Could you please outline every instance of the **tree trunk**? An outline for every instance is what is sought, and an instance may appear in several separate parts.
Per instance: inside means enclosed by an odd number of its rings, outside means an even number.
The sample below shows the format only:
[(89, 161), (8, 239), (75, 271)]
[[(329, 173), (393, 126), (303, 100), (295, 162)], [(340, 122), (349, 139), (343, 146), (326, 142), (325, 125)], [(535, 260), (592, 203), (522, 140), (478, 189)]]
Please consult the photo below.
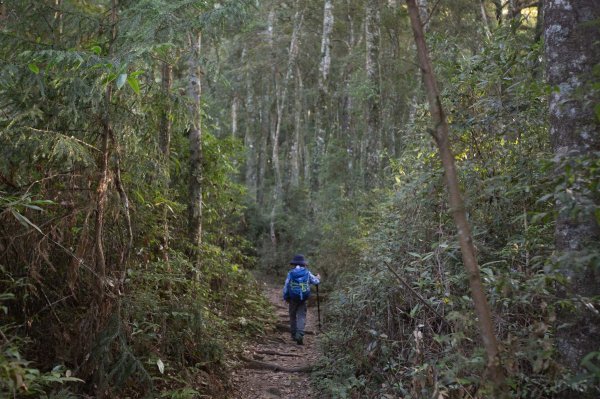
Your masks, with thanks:
[(279, 188), (281, 185), (281, 179), (279, 165), (279, 141), (277, 132), (279, 119), (279, 87), (277, 79), (278, 71), (277, 58), (274, 40), (274, 27), (276, 15), (274, 5), (272, 5), (268, 15), (267, 26), (267, 36), (271, 57), (271, 76), (270, 93), (271, 99), (269, 106), (269, 133), (271, 141), (271, 164), (274, 174), (275, 182), (273, 187), (272, 198), (271, 211), (269, 219), (269, 231), (271, 243), (274, 250), (277, 243), (276, 238), (275, 221), (276, 209), (279, 199)]
[(121, 153), (119, 145), (113, 131), (109, 129), (111, 143), (114, 149), (115, 166), (114, 175), (115, 186), (123, 204), (124, 217), (126, 226), (125, 232), (127, 237), (127, 242), (125, 247), (121, 253), (119, 261), (117, 265), (119, 270), (124, 271), (123, 268), (128, 260), (133, 246), (133, 232), (130, 213), (130, 203), (121, 176)]
[(259, 122), (260, 126), (259, 133), (257, 138), (258, 142), (256, 154), (257, 154), (257, 203), (261, 209), (265, 204), (266, 178), (268, 151), (268, 141), (270, 125), (270, 108), (271, 103), (269, 95), (263, 95), (259, 108)]
[(231, 105), (231, 134), (234, 138), (237, 136), (238, 128), (238, 119), (239, 99), (239, 95), (238, 93), (234, 93), (234, 94)]
[(416, 3), (419, 11), (419, 15), (421, 19), (424, 32), (427, 32), (429, 29), (430, 17), (430, 13), (428, 7), (428, 0), (417, 0)]
[(279, 142), (285, 107), (288, 100), (289, 84), (296, 69), (296, 63), (299, 51), (299, 46), (301, 30), (304, 16), (304, 11), (299, 8), (300, 1), (296, 1), (296, 11), (294, 17), (294, 24), (288, 54), (288, 59), (286, 73), (277, 94), (277, 114), (275, 134), (272, 139), (273, 151), (273, 163), (276, 180), (276, 194), (280, 197), (282, 190), (282, 184), (279, 160)]
[[(564, 179), (564, 164), (586, 156), (595, 157), (594, 152), (600, 150), (599, 124), (594, 114), (594, 104), (599, 103), (592, 85), (598, 80), (593, 77), (593, 68), (600, 63), (600, 50), (597, 44), (600, 39), (600, 30), (596, 22), (600, 17), (600, 3), (596, 0), (544, 0), (544, 37), (548, 83), (554, 88), (549, 99), (550, 136), (557, 165), (556, 173), (566, 184), (565, 190), (572, 196), (573, 205), (583, 211), (574, 216), (571, 211), (562, 209), (566, 204), (559, 201), (555, 235), (556, 251), (566, 260), (559, 263), (560, 270), (567, 278), (568, 284), (563, 293), (566, 297), (581, 296), (584, 302), (590, 302), (587, 298), (600, 295), (600, 278), (591, 265), (587, 264), (577, 267), (577, 257), (582, 255), (600, 240), (598, 224), (592, 212), (585, 210), (586, 201), (591, 200), (583, 195), (576, 166), (574, 170), (576, 181), (571, 183)], [(583, 356), (592, 351), (597, 351), (600, 328), (599, 318), (584, 307), (580, 312), (569, 311), (559, 314), (559, 322), (568, 326), (557, 331), (557, 344), (562, 360), (572, 371), (580, 371), (580, 363)], [(563, 397), (584, 398), (581, 393), (573, 393)]]
[[(103, 239), (104, 225), (104, 216), (106, 205), (110, 179), (109, 168), (109, 162), (111, 150), (110, 145), (110, 139), (112, 132), (110, 113), (110, 107), (112, 99), (112, 85), (108, 84), (106, 88), (105, 93), (105, 109), (101, 119), (102, 121), (102, 154), (100, 160), (100, 176), (97, 188), (97, 199), (95, 225), (95, 259), (97, 283), (96, 287), (97, 303), (100, 304), (104, 297), (104, 285), (106, 281), (106, 261), (104, 251), (104, 243)], [(110, 22), (111, 28), (110, 36), (109, 55), (113, 52), (112, 47), (116, 39), (117, 31), (117, 0), (111, 0)]]
[(328, 95), (328, 80), (331, 62), (331, 37), (334, 21), (332, 0), (325, 0), (324, 5), (323, 28), (321, 44), (321, 56), (319, 68), (319, 74), (318, 87), (321, 94)]
[(484, 2), (484, 0), (480, 0), (480, 10), (482, 17), (482, 21), (484, 26), (484, 30), (487, 38), (490, 39), (491, 37), (491, 32), (487, 13), (486, 8)]
[(202, 241), (202, 179), (203, 175), (202, 166), (202, 135), (201, 112), (201, 76), (200, 65), (201, 43), (201, 33), (193, 31), (189, 33), (189, 56), (187, 61), (188, 65), (188, 105), (190, 121), (189, 139), (190, 155), (189, 193), (188, 212), (188, 236), (191, 244), (195, 249), (195, 257), (194, 262), (199, 262), (199, 247)]
[[(169, 63), (164, 62), (161, 69), (162, 83), (161, 81), (163, 95), (166, 103), (161, 119), (159, 134), (159, 148), (162, 159), (162, 192), (164, 197), (168, 199), (168, 194), (170, 182), (170, 147), (172, 126), (171, 105), (172, 67)], [(168, 253), (169, 249), (169, 230), (168, 207), (164, 205), (162, 215), (163, 221), (162, 254), (163, 260), (168, 261), (169, 259)]]
[[(285, 76), (278, 89), (276, 76), (274, 76), (274, 81), (276, 104), (276, 117), (274, 129), (271, 129), (272, 134), (271, 138), (272, 150), (272, 164), (275, 177), (275, 183), (273, 191), (273, 200), (270, 217), (270, 234), (272, 243), (275, 248), (276, 244), (276, 235), (275, 222), (276, 210), (279, 205), (282, 194), (282, 179), (279, 155), (279, 143), (284, 110), (287, 101), (289, 82), (293, 75), (299, 50), (300, 31), (303, 23), (303, 11), (300, 7), (300, 1), (295, 1), (295, 10), (293, 28), (288, 54), (288, 61)], [(270, 43), (274, 52), (273, 35), (273, 29), (271, 24), (271, 30)], [(269, 17), (272, 25), (274, 18), (273, 9)], [(276, 61), (273, 56), (273, 64), (275, 68)]]
[[(421, 94), (420, 93), (421, 88), (419, 84), (416, 84), (414, 90), (411, 101), (409, 106), (408, 117), (408, 126), (414, 126), (416, 118), (417, 111)], [(427, 7), (426, 0), (417, 0), (417, 4), (419, 9), (419, 15), (422, 21), (425, 20), (429, 20), (429, 13)], [(417, 70), (417, 73), (415, 81), (416, 82), (420, 81), (421, 71)], [(427, 34), (429, 23), (423, 25), (424, 34)]]
[(296, 188), (299, 186), (300, 178), (300, 165), (302, 122), (302, 110), (303, 110), (301, 98), (302, 98), (303, 87), (302, 78), (300, 73), (300, 69), (296, 66), (296, 87), (294, 101), (294, 135), (290, 151), (290, 183), (291, 187)]
[(543, 17), (544, 1), (546, 0), (539, 0), (538, 2), (537, 11), (537, 15), (535, 29), (535, 35), (534, 40), (536, 43), (541, 39), (543, 32), (543, 25), (544, 15)]
[[(244, 136), (244, 142), (246, 154), (245, 171), (245, 181), (250, 197), (254, 199), (258, 204), (257, 189), (257, 166), (256, 135), (257, 128), (256, 123), (256, 110), (254, 98), (254, 93), (251, 73), (247, 71), (246, 78), (246, 95), (245, 104), (246, 122)], [(243, 60), (247, 51), (245, 47), (242, 53)]]
[[(111, 177), (110, 168), (112, 127), (111, 112), (112, 92), (113, 84), (107, 84), (104, 95), (104, 110), (101, 116), (102, 134), (102, 139), (100, 163), (100, 175), (96, 192), (97, 197), (96, 208), (94, 246), (95, 250), (95, 303), (88, 308), (89, 321), (93, 327), (94, 334), (101, 330), (111, 311), (111, 305), (114, 301), (112, 296), (106, 295), (107, 285), (107, 263), (104, 251), (104, 235), (105, 213)], [(110, 57), (113, 53), (113, 46), (116, 40), (117, 34), (117, 0), (112, 0), (109, 20), (111, 28), (108, 52)], [(105, 398), (105, 392), (96, 387), (95, 392), (97, 398)], [(91, 337), (84, 340), (86, 346), (91, 344)], [(89, 370), (90, 375), (94, 374), (97, 370)], [(88, 370), (82, 373), (87, 374)]]
[(54, 0), (55, 9), (57, 10), (54, 15), (55, 22), (57, 26), (53, 31), (57, 33), (56, 42), (59, 43), (63, 34), (64, 26), (63, 17), (63, 13), (61, 10), (63, 1), (61, 0)]
[[(349, 176), (353, 176), (353, 172), (355, 161), (355, 157), (361, 153), (355, 146), (357, 141), (354, 136), (352, 115), (353, 111), (353, 99), (350, 92), (351, 88), (350, 85), (351, 81), (352, 65), (352, 61), (347, 61), (344, 71), (344, 83), (343, 95), (341, 101), (340, 119), (341, 137), (345, 143), (347, 160), (346, 165)], [(346, 0), (346, 18), (348, 29), (348, 34), (347, 38), (348, 46), (348, 54), (352, 54), (355, 44), (354, 24), (353, 17), (353, 11), (350, 0)]]
[(379, 0), (368, 0), (366, 4), (365, 36), (366, 38), (366, 73), (369, 86), (369, 91), (366, 103), (367, 109), (367, 125), (365, 141), (366, 162), (365, 175), (365, 188), (374, 188), (378, 182), (379, 174), (381, 150), (380, 113), (380, 69), (379, 60), (380, 38), (380, 5)]
[(108, 110), (112, 95), (112, 88), (109, 84), (105, 92), (106, 110), (102, 122), (103, 127), (102, 132), (102, 144), (101, 148), (102, 154), (100, 160), (100, 177), (97, 188), (96, 212), (95, 225), (95, 253), (97, 281), (97, 288), (96, 286), (99, 304), (104, 294), (104, 285), (106, 278), (106, 263), (104, 251), (103, 237), (104, 223), (104, 216), (106, 205), (108, 189), (110, 179), (109, 172), (110, 144), (109, 138), (110, 136), (110, 122)]
[(331, 126), (325, 126), (324, 116), (328, 115), (329, 111), (328, 107), (329, 101), (328, 81), (331, 62), (331, 37), (334, 21), (332, 0), (324, 0), (323, 24), (321, 40), (321, 49), (319, 67), (317, 100), (315, 110), (315, 129), (316, 133), (312, 161), (313, 165), (311, 175), (312, 179), (311, 186), (311, 191), (316, 192), (319, 187), (320, 166), (322, 159), (327, 138), (327, 129)]
[(426, 44), (418, 8), (415, 0), (407, 0), (410, 18), (417, 48), (419, 63), (422, 72), (431, 114), (435, 128), (433, 135), (438, 147), (444, 171), (449, 194), (449, 203), (455, 223), (457, 227), (463, 262), (468, 274), (471, 294), (478, 319), (482, 339), (488, 358), (488, 372), (498, 392), (502, 392), (502, 386), (504, 382), (504, 376), (500, 363), (498, 345), (496, 339), (490, 310), (481, 280), (478, 264), (472, 239), (471, 231), (459, 186), (454, 159), (450, 146), (448, 124), (441, 103), (439, 91)]
[(343, 96), (341, 100), (341, 117), (340, 115), (341, 123), (341, 135), (346, 147), (346, 155), (347, 159), (346, 166), (350, 177), (354, 168), (354, 157), (357, 151), (355, 150), (354, 145), (355, 141), (353, 136), (352, 125), (353, 100), (350, 94), (350, 77), (348, 72), (344, 82)]
[(502, 25), (503, 19), (503, 7), (502, 0), (492, 0), (493, 3), (495, 7), (495, 14), (498, 25)]

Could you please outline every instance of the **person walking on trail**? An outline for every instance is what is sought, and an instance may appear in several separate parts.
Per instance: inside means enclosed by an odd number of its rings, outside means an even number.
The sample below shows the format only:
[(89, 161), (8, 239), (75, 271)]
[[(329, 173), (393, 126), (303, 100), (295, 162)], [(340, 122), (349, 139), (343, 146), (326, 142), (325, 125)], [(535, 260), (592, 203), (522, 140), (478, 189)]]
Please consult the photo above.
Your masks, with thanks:
[(320, 274), (314, 275), (307, 268), (308, 263), (302, 254), (298, 254), (289, 262), (294, 268), (289, 271), (283, 289), (283, 298), (288, 304), (290, 323), (290, 330), (292, 338), (299, 345), (303, 345), (304, 330), (306, 318), (307, 306), (307, 300), (310, 295), (310, 284), (317, 285), (320, 283)]

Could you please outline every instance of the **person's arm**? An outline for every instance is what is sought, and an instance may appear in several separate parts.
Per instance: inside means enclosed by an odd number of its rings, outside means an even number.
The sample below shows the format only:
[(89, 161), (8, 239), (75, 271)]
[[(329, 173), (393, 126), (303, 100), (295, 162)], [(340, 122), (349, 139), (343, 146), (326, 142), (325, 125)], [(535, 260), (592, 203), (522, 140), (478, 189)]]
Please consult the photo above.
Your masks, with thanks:
[(288, 293), (288, 289), (290, 278), (290, 274), (288, 273), (287, 277), (284, 284), (283, 293), (283, 298), (286, 302), (289, 298)]

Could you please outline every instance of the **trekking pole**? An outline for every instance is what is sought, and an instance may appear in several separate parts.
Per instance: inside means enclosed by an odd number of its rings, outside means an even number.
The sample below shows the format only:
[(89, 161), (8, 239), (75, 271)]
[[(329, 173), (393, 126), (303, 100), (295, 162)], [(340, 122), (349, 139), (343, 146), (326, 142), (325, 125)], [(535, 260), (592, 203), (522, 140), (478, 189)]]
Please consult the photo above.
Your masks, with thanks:
[(321, 323), (320, 308), (319, 291), (319, 285), (316, 285), (317, 302), (318, 316), (318, 322), (319, 332), (321, 329)]

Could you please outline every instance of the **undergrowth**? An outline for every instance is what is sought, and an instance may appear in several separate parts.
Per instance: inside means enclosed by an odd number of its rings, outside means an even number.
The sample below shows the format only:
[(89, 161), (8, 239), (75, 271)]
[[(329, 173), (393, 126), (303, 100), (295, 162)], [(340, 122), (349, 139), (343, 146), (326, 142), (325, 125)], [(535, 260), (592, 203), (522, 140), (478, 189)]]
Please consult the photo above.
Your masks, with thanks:
[[(598, 206), (597, 184), (598, 180), (597, 157), (584, 158), (562, 166), (550, 159), (545, 117), (545, 89), (536, 79), (534, 64), (539, 57), (539, 47), (508, 34), (485, 46), (480, 54), (438, 64), (439, 74), (449, 78), (444, 97), (452, 128), (452, 140), (482, 276), (494, 318), (494, 326), (500, 342), (502, 366), (507, 376), (506, 388), (509, 398), (557, 398), (569, 391), (594, 396), (599, 390), (597, 351), (586, 356), (579, 374), (568, 372), (556, 350), (558, 332), (568, 326), (557, 322), (559, 312), (572, 312), (583, 317), (597, 317), (586, 309), (586, 301), (597, 302), (597, 298), (564, 297), (560, 290), (568, 284), (560, 268), (561, 263), (598, 270), (600, 249), (592, 245), (584, 252), (563, 260), (554, 248), (555, 203), (563, 204), (559, 211), (593, 218)], [(349, 220), (358, 221), (360, 235), (332, 237), (338, 245), (359, 254), (333, 269), (340, 275), (326, 307), (326, 332), (321, 341), (324, 357), (314, 380), (324, 398), (489, 398), (493, 388), (485, 373), (486, 362), (454, 226), (446, 202), (442, 170), (428, 134), (427, 115), (421, 114), (404, 130), (406, 145), (400, 158), (391, 160), (390, 188), (378, 194), (384, 199), (374, 212), (370, 206), (357, 206), (337, 222), (342, 226)], [(451, 59), (452, 50), (441, 38), (433, 43), (438, 59)], [(554, 178), (556, 169), (567, 170), (564, 179)], [(574, 198), (586, 198), (575, 204)]]

